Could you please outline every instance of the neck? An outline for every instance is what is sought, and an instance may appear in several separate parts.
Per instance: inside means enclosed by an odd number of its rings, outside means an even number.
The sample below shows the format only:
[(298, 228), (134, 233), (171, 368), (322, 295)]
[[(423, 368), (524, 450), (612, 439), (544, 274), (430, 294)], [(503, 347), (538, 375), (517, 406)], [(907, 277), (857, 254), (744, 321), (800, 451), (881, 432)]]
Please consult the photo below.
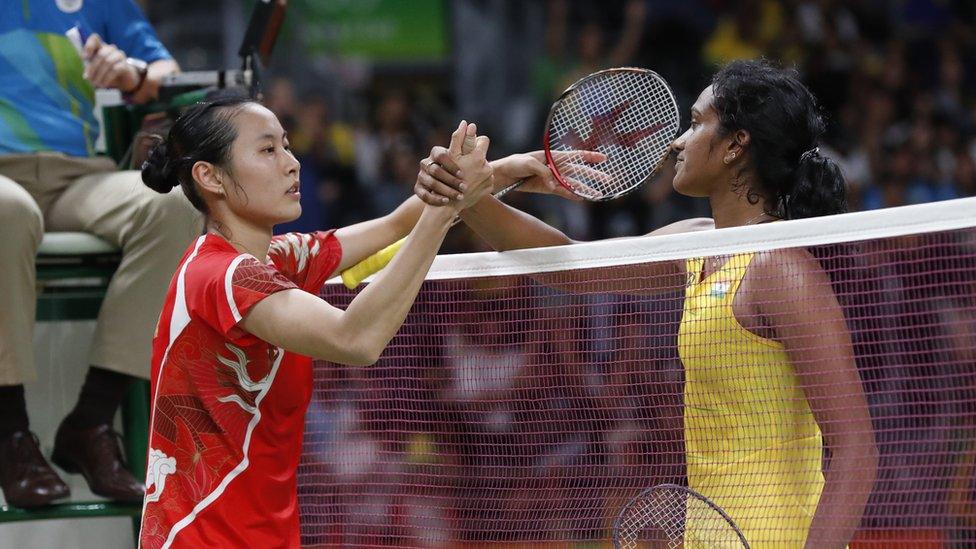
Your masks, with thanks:
[(208, 228), (211, 233), (219, 235), (226, 239), (239, 252), (251, 254), (261, 262), (266, 263), (272, 235), (271, 228), (257, 226), (238, 219), (231, 220), (211, 221)]
[(712, 215), (716, 228), (726, 228), (754, 224), (774, 218), (774, 217), (764, 213), (762, 200), (755, 204), (750, 204), (744, 193), (724, 191), (709, 197)]

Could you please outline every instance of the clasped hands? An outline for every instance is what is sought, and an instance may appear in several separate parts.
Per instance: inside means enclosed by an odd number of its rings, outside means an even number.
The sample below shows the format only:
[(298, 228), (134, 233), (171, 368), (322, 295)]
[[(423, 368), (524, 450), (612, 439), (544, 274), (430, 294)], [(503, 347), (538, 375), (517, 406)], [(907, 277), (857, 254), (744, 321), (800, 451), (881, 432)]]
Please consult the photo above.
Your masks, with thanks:
[[(487, 145), (487, 136), (476, 136), (476, 125), (462, 122), (452, 136), (451, 147), (434, 146), (431, 150), (429, 156), (420, 161), (420, 167), (414, 189), (415, 194), (427, 204), (438, 206), (449, 204), (453, 201), (465, 201), (467, 207), (474, 204), (470, 199), (468, 168), (463, 166), (461, 157), (473, 141), (484, 139)], [(547, 165), (544, 151), (534, 151), (529, 153), (514, 154), (488, 163), (492, 175), (488, 192), (497, 192), (521, 180), (520, 191), (555, 195), (570, 200), (581, 201), (580, 196), (558, 183)], [(554, 154), (558, 162), (564, 156), (574, 162), (597, 164), (606, 160), (606, 156), (600, 152), (578, 151), (571, 154), (558, 152)], [(458, 148), (455, 142), (462, 134), (464, 147)], [(599, 175), (595, 169), (591, 172)]]

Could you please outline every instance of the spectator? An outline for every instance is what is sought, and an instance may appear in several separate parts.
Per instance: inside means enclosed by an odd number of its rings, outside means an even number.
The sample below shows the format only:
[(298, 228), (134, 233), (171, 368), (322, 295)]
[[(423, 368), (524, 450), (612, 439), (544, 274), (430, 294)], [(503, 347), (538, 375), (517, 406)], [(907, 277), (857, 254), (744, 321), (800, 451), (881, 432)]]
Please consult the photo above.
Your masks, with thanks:
[[(179, 196), (156, 194), (142, 184), (138, 171), (117, 171), (112, 160), (94, 155), (94, 142), (100, 128), (93, 115), (94, 87), (116, 88), (132, 102), (146, 102), (155, 96), (163, 76), (179, 69), (132, 0), (107, 0), (100, 2), (26, 0), (4, 5), (0, 19), (0, 216), (4, 238), (0, 250), (0, 283), (5, 288), (6, 304), (0, 311), (0, 483), (8, 504), (24, 507), (41, 506), (69, 495), (68, 487), (44, 459), (28, 423), (23, 383), (34, 375), (32, 346), (35, 309), (35, 256), (45, 230), (90, 232), (120, 248), (124, 257), (110, 285), (98, 319), (87, 376), (77, 404), (58, 429), (52, 460), (68, 472), (82, 472), (94, 493), (122, 501), (141, 502), (144, 488), (125, 468), (112, 420), (131, 379), (148, 375), (151, 336), (171, 272), (191, 239), (200, 231), (199, 219)], [(77, 24), (91, 33), (80, 56), (64, 33)]]

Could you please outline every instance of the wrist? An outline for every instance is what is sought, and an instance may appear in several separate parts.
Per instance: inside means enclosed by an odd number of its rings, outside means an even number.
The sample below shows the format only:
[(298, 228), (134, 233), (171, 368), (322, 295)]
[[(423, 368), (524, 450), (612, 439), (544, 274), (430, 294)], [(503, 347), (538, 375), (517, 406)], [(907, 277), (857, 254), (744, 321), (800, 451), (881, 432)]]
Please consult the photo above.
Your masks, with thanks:
[(126, 100), (130, 99), (142, 89), (148, 77), (148, 64), (142, 60), (129, 57), (125, 60), (130, 69), (134, 71), (135, 75), (135, 84), (130, 86), (128, 90), (121, 90)]
[(421, 217), (425, 217), (438, 224), (442, 223), (449, 227), (455, 218), (459, 215), (460, 209), (457, 205), (457, 201), (453, 201), (448, 204), (442, 206), (426, 205)]
[(510, 184), (509, 179), (505, 171), (508, 163), (509, 157), (506, 157), (489, 162), (489, 165), (492, 171), (493, 179), (492, 194), (506, 187)]

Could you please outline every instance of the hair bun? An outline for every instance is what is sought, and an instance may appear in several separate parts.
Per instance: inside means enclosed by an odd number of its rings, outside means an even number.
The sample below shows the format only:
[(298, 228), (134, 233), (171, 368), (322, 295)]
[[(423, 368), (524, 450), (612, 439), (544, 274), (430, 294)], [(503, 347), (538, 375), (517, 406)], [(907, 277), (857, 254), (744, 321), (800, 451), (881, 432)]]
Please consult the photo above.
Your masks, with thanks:
[(147, 158), (142, 165), (141, 170), (142, 181), (150, 188), (160, 193), (167, 193), (179, 184), (178, 178), (175, 176), (173, 167), (169, 157), (167, 144), (165, 140), (161, 140), (152, 147)]

